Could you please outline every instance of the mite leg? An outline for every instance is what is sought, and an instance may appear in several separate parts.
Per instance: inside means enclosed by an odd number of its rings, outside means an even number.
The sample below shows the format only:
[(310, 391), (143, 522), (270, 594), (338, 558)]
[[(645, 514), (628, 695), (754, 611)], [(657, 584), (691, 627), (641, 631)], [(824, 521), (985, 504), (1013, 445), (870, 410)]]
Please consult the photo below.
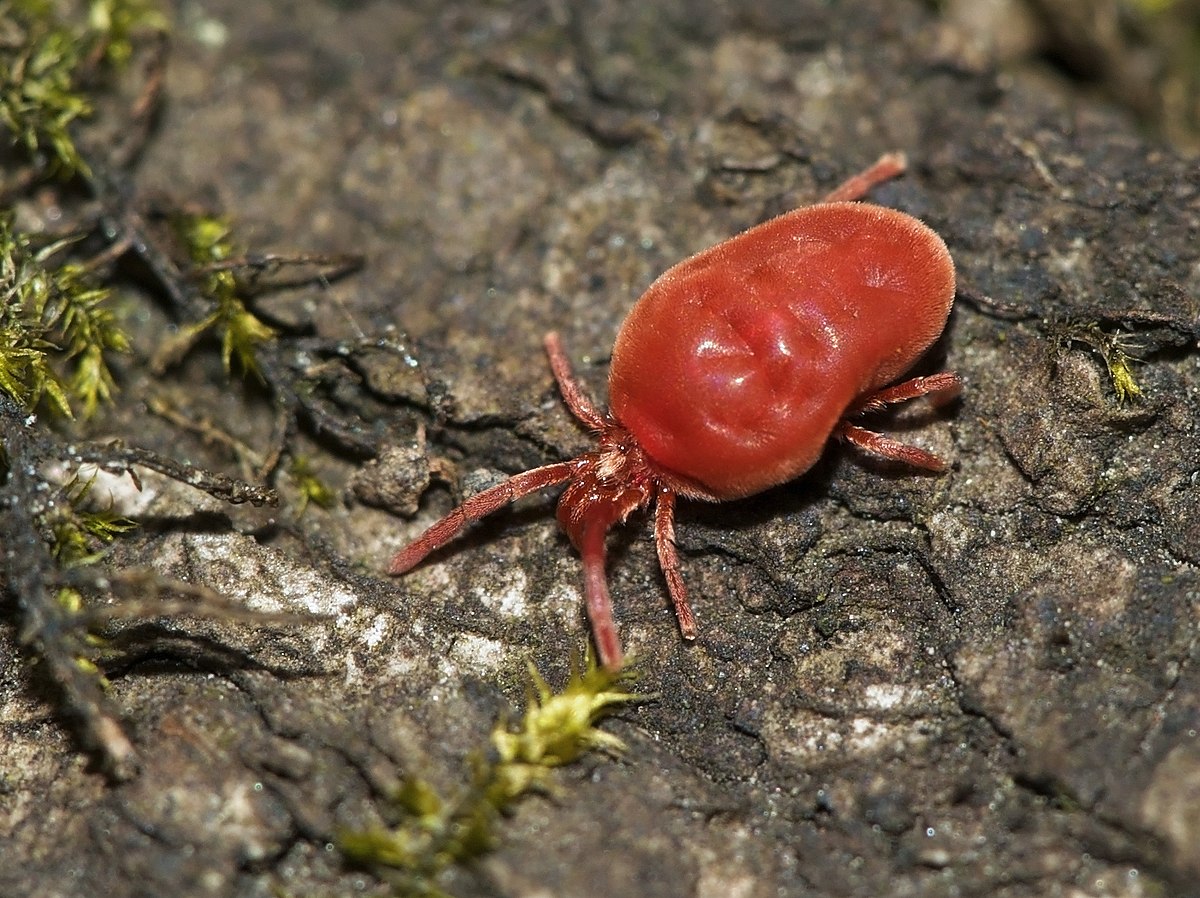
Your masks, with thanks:
[(938, 456), (920, 448), (903, 443), (880, 434), (842, 421), (837, 431), (839, 437), (872, 454), (887, 459), (899, 461), (914, 467), (936, 473), (943, 473), (947, 468), (947, 463)]
[(540, 467), (514, 476), (471, 497), (434, 524), (423, 534), (396, 554), (391, 561), (388, 571), (392, 575), (402, 574), (413, 568), (429, 554), (444, 545), (456, 536), (469, 524), (484, 517), (534, 491), (563, 482), (573, 476), (574, 462), (561, 462)]
[(610, 595), (607, 587), (605, 568), (607, 526), (595, 524), (585, 524), (579, 545), (584, 571), (584, 588), (586, 609), (600, 662), (607, 670), (615, 672), (622, 667), (623, 655), (614, 622)]
[(890, 153), (884, 155), (866, 170), (846, 180), (823, 198), (821, 202), (850, 201), (860, 199), (874, 186), (902, 174), (906, 169), (907, 164), (906, 157), (901, 153)]
[(599, 413), (585, 393), (574, 374), (557, 332), (549, 332), (544, 338), (544, 345), (552, 371), (564, 401), (572, 413), (586, 426), (594, 431), (603, 430), (605, 423), (604, 416)]
[[(914, 378), (881, 390), (861, 399), (848, 409), (847, 416), (865, 412), (881, 410), (887, 406), (933, 393), (944, 401), (956, 395), (961, 388), (961, 379), (953, 372), (942, 372), (934, 375)], [(945, 472), (947, 463), (934, 454), (854, 425), (843, 419), (836, 432), (837, 436), (874, 455), (903, 462), (914, 467), (938, 473)]]
[(680, 571), (678, 557), (674, 539), (674, 514), (676, 495), (672, 490), (661, 489), (658, 494), (655, 512), (655, 541), (661, 568), (666, 580), (682, 636), (689, 641), (697, 637), (697, 626)]
[(937, 394), (936, 399), (942, 402), (951, 399), (959, 393), (962, 383), (958, 375), (952, 372), (941, 372), (934, 375), (914, 378), (876, 392), (859, 400), (847, 410), (847, 416), (872, 411), (879, 411), (887, 406), (931, 394)]

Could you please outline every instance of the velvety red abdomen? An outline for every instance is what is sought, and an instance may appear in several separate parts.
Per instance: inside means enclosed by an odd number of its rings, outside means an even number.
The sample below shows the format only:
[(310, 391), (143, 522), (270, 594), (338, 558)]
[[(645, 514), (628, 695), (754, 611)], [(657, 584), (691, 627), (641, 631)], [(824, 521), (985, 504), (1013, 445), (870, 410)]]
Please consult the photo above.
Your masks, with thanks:
[(672, 267), (655, 281), (632, 309), (616, 340), (610, 372), (610, 402), (613, 415), (633, 433), (646, 453), (662, 467), (699, 483), (714, 499), (749, 495), (800, 475), (816, 461), (837, 422), (854, 399), (893, 382), (919, 358), (943, 330), (955, 295), (954, 267), (943, 241), (924, 224), (897, 210), (861, 203), (831, 203), (801, 208), (760, 225)]

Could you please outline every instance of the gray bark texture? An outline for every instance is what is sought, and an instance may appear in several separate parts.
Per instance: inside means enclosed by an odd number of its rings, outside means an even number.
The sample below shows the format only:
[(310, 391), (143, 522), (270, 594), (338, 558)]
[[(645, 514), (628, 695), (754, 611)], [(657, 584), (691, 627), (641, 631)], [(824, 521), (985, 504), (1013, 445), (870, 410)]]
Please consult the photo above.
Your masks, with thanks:
[[(294, 493), (280, 509), (231, 508), (148, 472), (138, 494), (124, 477), (103, 480), (118, 507), (143, 523), (109, 559), (203, 585), (260, 612), (324, 612), (330, 619), (294, 627), (170, 617), (117, 627), (109, 691), (142, 761), (139, 775), (119, 784), (100, 776), (10, 630), (3, 634), (0, 894), (19, 896), (237, 896), (382, 894), (370, 873), (345, 869), (331, 844), (340, 830), (380, 820), (391, 784), (414, 774), (451, 791), (499, 717), (520, 713), (530, 660), (555, 684), (587, 639), (578, 557), (553, 521), (553, 496), (535, 496), (481, 524), (402, 579), (384, 575), (389, 556), (464, 496), (513, 474), (590, 448), (559, 400), (540, 346), (544, 332), (559, 330), (583, 380), (603, 403), (608, 352), (626, 310), (670, 264), (783, 210), (811, 202), (886, 151), (905, 151), (911, 169), (870, 196), (925, 220), (950, 246), (962, 291), (946, 333), (918, 374), (954, 369), (966, 383), (960, 400), (939, 410), (919, 401), (872, 424), (952, 460), (945, 477), (917, 476), (834, 443), (807, 477), (733, 504), (680, 503), (676, 537), (701, 628), (695, 644), (679, 639), (645, 517), (635, 517), (610, 540), (609, 578), (622, 639), (652, 700), (623, 709), (602, 725), (628, 746), (561, 769), (556, 793), (531, 797), (498, 823), (496, 850), (441, 881), (454, 896), (703, 898), (789, 896), (1200, 896), (1200, 354), (1200, 171), (1107, 107), (1068, 94), (1056, 80), (1006, 75), (965, 61), (928, 4), (887, 0), (761, 2), (357, 2), (276, 4), (218, 1), (179, 8), (161, 123), (136, 172), (138, 190), (200, 200), (233, 216), (240, 238), (255, 248), (365, 252), (367, 267), (330, 287), (270, 296), (263, 309), (331, 340), (391, 334), (403, 352), (377, 352), (337, 389), (378, 457), (350, 457), (305, 432), (294, 441), (340, 501), (296, 515)], [(227, 450), (138, 410), (157, 394), (255, 447), (269, 443), (274, 414), (259, 394), (226, 381), (215, 353), (197, 353), (162, 378), (141, 369), (170, 322), (154, 310), (140, 320), (107, 435), (237, 474)], [(1127, 351), (1142, 399), (1119, 402), (1103, 354)]]

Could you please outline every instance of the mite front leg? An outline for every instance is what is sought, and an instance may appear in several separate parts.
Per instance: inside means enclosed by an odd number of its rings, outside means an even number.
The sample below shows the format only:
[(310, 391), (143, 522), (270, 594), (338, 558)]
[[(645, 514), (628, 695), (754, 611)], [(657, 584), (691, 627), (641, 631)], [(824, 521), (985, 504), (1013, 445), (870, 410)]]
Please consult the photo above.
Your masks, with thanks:
[(585, 605), (599, 659), (603, 667), (612, 672), (619, 671), (623, 663), (623, 654), (614, 622), (610, 595), (607, 587), (605, 565), (606, 554), (605, 541), (608, 527), (598, 523), (584, 523), (578, 546), (583, 564)]
[(396, 554), (389, 565), (388, 572), (393, 575), (406, 573), (432, 552), (449, 542), (469, 524), (484, 517), (530, 493), (568, 480), (574, 472), (575, 462), (562, 462), (541, 467), (516, 475), (468, 499), (434, 524), (419, 537)]

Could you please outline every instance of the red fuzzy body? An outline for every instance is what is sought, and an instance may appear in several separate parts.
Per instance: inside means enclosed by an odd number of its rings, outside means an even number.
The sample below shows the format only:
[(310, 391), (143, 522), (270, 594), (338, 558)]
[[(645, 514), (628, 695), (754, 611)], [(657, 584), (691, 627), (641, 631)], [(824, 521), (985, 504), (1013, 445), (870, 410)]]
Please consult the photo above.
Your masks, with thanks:
[(943, 331), (955, 294), (954, 268), (944, 242), (924, 224), (902, 212), (874, 205), (842, 202), (803, 207), (757, 226), (672, 267), (651, 285), (625, 320), (616, 340), (610, 372), (610, 400), (612, 415), (632, 433), (648, 457), (668, 471), (695, 482), (709, 498), (724, 499), (748, 495), (795, 478), (813, 465), (846, 411), (856, 400), (892, 382), (919, 358)]

